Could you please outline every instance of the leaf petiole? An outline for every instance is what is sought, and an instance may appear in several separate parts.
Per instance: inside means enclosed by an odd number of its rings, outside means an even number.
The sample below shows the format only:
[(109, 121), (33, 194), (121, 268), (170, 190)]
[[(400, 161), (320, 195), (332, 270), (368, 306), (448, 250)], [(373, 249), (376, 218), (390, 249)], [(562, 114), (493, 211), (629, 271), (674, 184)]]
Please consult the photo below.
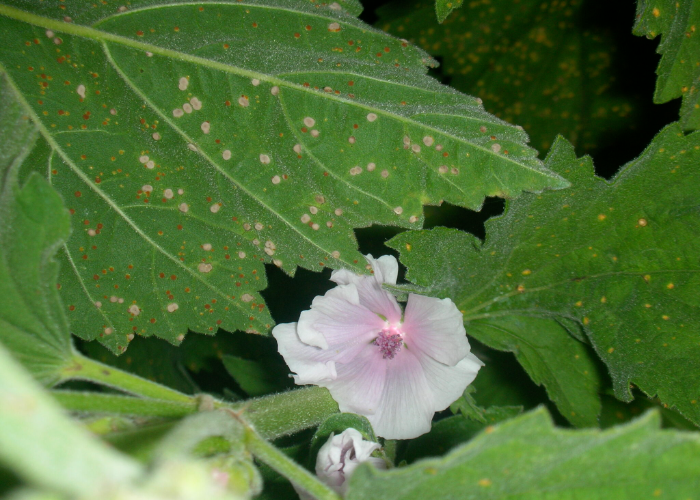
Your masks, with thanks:
[(114, 388), (134, 395), (167, 401), (183, 403), (195, 403), (195, 398), (165, 386), (99, 362), (74, 351), (71, 363), (60, 372), (61, 381), (76, 380), (85, 380)]

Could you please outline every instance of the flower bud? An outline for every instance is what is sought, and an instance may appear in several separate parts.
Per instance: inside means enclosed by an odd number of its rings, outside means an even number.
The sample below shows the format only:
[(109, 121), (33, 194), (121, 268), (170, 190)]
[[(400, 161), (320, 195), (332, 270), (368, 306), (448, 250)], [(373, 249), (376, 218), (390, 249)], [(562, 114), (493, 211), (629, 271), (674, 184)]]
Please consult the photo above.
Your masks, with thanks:
[(331, 434), (330, 438), (320, 449), (317, 458), (315, 471), (319, 479), (340, 494), (344, 495), (347, 488), (347, 482), (354, 471), (360, 463), (367, 461), (378, 468), (385, 469), (387, 464), (381, 458), (371, 457), (372, 452), (381, 448), (378, 443), (364, 440), (360, 432), (353, 428), (349, 428), (340, 434), (336, 435)]

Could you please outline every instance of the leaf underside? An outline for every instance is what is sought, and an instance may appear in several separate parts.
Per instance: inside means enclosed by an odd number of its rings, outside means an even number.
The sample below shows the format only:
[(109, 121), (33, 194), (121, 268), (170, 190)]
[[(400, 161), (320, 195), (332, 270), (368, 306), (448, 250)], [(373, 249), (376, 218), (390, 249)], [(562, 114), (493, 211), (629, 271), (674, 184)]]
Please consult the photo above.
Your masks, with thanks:
[(700, 240), (700, 210), (696, 191), (700, 181), (700, 133), (684, 136), (678, 123), (661, 131), (639, 158), (630, 163), (610, 182), (594, 176), (590, 158), (577, 159), (571, 146), (562, 139), (556, 142), (546, 161), (547, 166), (571, 179), (573, 187), (565, 191), (526, 196), (509, 204), (504, 215), (486, 223), (487, 238), (483, 246), (473, 236), (454, 230), (439, 229), (402, 234), (391, 241), (391, 246), (401, 251), (401, 260), (409, 267), (408, 278), (417, 284), (427, 286), (432, 295), (452, 297), (464, 314), (468, 332), (496, 348), (512, 350), (520, 357), (530, 349), (538, 363), (566, 362), (550, 383), (567, 390), (585, 377), (580, 368), (583, 356), (562, 348), (552, 349), (552, 327), (565, 328), (573, 334), (570, 339), (560, 338), (568, 347), (581, 346), (573, 326), (582, 328), (611, 373), (616, 396), (626, 402), (632, 399), (630, 384), (634, 384), (651, 396), (657, 396), (696, 424), (700, 424), (700, 322)]
[(650, 412), (633, 422), (607, 430), (570, 430), (556, 429), (545, 410), (539, 409), (486, 430), (467, 444), (461, 446), (442, 458), (419, 461), (408, 466), (382, 472), (365, 465), (358, 468), (351, 478), (347, 496), (347, 500), (446, 498), (463, 498), (525, 500), (550, 500), (566, 498), (594, 498), (602, 500), (613, 500), (657, 497), (661, 495), (671, 498), (693, 498), (697, 492), (700, 467), (696, 458), (700, 450), (700, 442), (696, 434), (661, 430), (658, 413)]
[(654, 95), (654, 103), (664, 103), (681, 96), (680, 122), (685, 130), (695, 130), (700, 128), (700, 34), (697, 30), (700, 25), (700, 3), (693, 0), (638, 0), (635, 26), (632, 30), (634, 34), (651, 38), (661, 35), (661, 41), (656, 51), (662, 55), (657, 71), (658, 78)]
[(420, 50), (365, 25), (337, 5), (266, 1), (205, 3), (133, 1), (128, 8), (101, 4), (68, 5), (58, 2), (13, 1), (20, 9), (0, 5), (0, 61), (19, 98), (42, 135), (32, 154), (32, 162), (62, 194), (72, 215), (73, 235), (62, 253), (61, 291), (75, 333), (86, 339), (97, 339), (116, 353), (123, 352), (134, 335), (156, 335), (178, 345), (188, 329), (213, 334), (218, 328), (264, 333), (274, 324), (259, 293), (266, 285), (263, 263), (274, 263), (291, 274), (299, 265), (316, 271), (328, 266), (365, 270), (352, 230), (373, 224), (421, 227), (423, 204), (449, 203), (478, 209), (486, 195), (514, 197), (522, 192), (565, 187), (568, 183), (542, 166), (523, 131), (486, 114), (478, 101), (440, 85), (424, 74), (432, 60)]

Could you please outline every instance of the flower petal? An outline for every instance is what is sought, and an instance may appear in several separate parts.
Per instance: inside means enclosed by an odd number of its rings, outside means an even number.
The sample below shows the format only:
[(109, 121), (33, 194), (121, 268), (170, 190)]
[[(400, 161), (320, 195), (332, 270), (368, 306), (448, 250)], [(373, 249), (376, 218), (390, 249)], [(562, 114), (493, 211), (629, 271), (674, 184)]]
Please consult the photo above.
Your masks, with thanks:
[(477, 357), (470, 353), (463, 359), (453, 366), (446, 365), (419, 351), (416, 355), (420, 362), (426, 379), (433, 397), (433, 411), (441, 411), (445, 409), (462, 395), (467, 386), (474, 380), (480, 368), (484, 365)]
[(324, 296), (315, 298), (312, 303), (311, 309), (301, 313), (297, 328), (297, 332), (301, 341), (307, 344), (326, 349), (342, 344), (371, 341), (384, 327), (385, 323), (381, 318), (359, 303), (358, 291), (354, 284), (350, 284), (337, 287), (328, 291)]
[(384, 316), (391, 323), (398, 323), (401, 318), (401, 309), (393, 295), (381, 287), (383, 282), (395, 284), (398, 271), (398, 263), (393, 256), (387, 255), (375, 260), (368, 254), (367, 259), (373, 267), (375, 275), (359, 275), (344, 269), (334, 271), (331, 276), (331, 280), (341, 285), (355, 285), (358, 291), (360, 303), (373, 312)]
[(371, 254), (364, 256), (374, 270), (374, 275), (380, 283), (396, 284), (399, 268), (397, 259), (391, 255), (384, 255), (375, 260)]
[(471, 351), (463, 324), (463, 317), (461, 313), (450, 299), (440, 299), (413, 294), (409, 294), (402, 329), (405, 334), (405, 342), (412, 348), (417, 348), (442, 363), (453, 366), (465, 357)]
[(367, 343), (350, 363), (336, 364), (337, 376), (334, 380), (324, 381), (322, 385), (328, 388), (333, 398), (338, 404), (341, 412), (352, 412), (364, 415), (374, 413), (378, 406), (385, 385), (387, 366), (387, 360), (383, 359), (381, 352), (375, 345)]
[(387, 361), (386, 383), (377, 409), (374, 414), (365, 415), (373, 426), (376, 434), (387, 439), (412, 439), (429, 431), (431, 427), (431, 421), (434, 414), (432, 393), (423, 373), (423, 369), (417, 357), (410, 351), (404, 348), (392, 359)]
[(320, 384), (323, 380), (327, 381), (335, 379), (337, 375), (336, 368), (336, 361), (350, 363), (365, 345), (356, 343), (327, 350), (305, 344), (299, 339), (296, 323), (277, 324), (273, 329), (272, 334), (278, 342), (278, 350), (285, 360), (291, 371), (295, 373), (294, 379), (296, 384), (300, 385), (309, 384)]

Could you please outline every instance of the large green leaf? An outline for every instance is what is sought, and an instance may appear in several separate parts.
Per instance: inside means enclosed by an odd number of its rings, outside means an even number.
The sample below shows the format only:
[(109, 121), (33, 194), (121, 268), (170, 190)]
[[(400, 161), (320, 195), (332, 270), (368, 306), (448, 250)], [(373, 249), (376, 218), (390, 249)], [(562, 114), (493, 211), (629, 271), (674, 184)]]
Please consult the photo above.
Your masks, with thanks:
[(58, 265), (54, 259), (55, 253), (68, 237), (70, 232), (69, 216), (60, 197), (50, 185), (36, 173), (30, 177), (21, 188), (18, 182), (18, 171), (32, 148), (36, 139), (36, 129), (13, 100), (4, 78), (0, 74), (0, 342), (44, 384), (51, 385), (59, 380), (59, 371), (70, 363), (72, 355), (68, 326), (56, 288)]
[(470, 442), (454, 450), (443, 458), (420, 461), (412, 465), (388, 471), (380, 471), (364, 465), (356, 470), (351, 479), (347, 496), (347, 500), (449, 498), (472, 499), (545, 500), (578, 499), (615, 500), (654, 498), (692, 499), (697, 497), (700, 473), (700, 438), (697, 433), (659, 430), (659, 414), (651, 412), (629, 424), (606, 430), (567, 430), (554, 428), (546, 412), (541, 409), (486, 430)]
[[(486, 223), (487, 240), (483, 245), (470, 234), (444, 229), (405, 233), (393, 239), (391, 245), (402, 251), (401, 259), (409, 268), (408, 277), (434, 295), (452, 297), (464, 313), (467, 331), (486, 343), (504, 349), (518, 348), (521, 356), (532, 351), (545, 364), (569, 361), (552, 373), (565, 391), (586, 375), (580, 369), (584, 356), (574, 357), (569, 349), (552, 350), (555, 324), (575, 332), (575, 326), (582, 327), (610, 371), (617, 398), (631, 400), (630, 382), (676, 409), (695, 423), (700, 425), (700, 259), (700, 206), (696, 187), (700, 184), (700, 133), (684, 136), (678, 123), (662, 130), (639, 158), (625, 166), (610, 183), (594, 175), (590, 158), (577, 159), (570, 144), (558, 139), (545, 164), (570, 178), (574, 187), (563, 192), (526, 196), (509, 204), (504, 216)], [(560, 341), (570, 346), (582, 344), (562, 335)]]
[(614, 56), (615, 45), (609, 34), (589, 25), (589, 15), (583, 11), (588, 2), (542, 2), (538, 0), (494, 0), (487, 2), (469, 2), (440, 26), (436, 25), (431, 12), (435, 5), (433, 0), (396, 1), (379, 10), (379, 25), (388, 32), (407, 39), (441, 59), (442, 71), (456, 89), (482, 98), (486, 109), (509, 122), (521, 124), (531, 137), (533, 146), (547, 151), (557, 135), (562, 134), (579, 148), (590, 152), (606, 143), (614, 130), (631, 125), (630, 114), (634, 111), (630, 102), (609, 89), (615, 80)]
[(292, 274), (298, 265), (317, 270), (326, 266), (365, 269), (351, 229), (374, 224), (420, 227), (423, 205), (446, 201), (466, 207), (479, 208), (485, 195), (516, 196), (521, 192), (564, 187), (568, 183), (542, 166), (523, 131), (485, 113), (478, 100), (461, 94), (425, 76), (428, 54), (366, 25), (334, 3), (330, 5), (270, 0), (197, 4), (167, 0), (134, 1), (126, 8), (100, 3), (74, 5), (52, 0), (41, 3), (16, 0), (10, 2), (27, 10), (0, 5), (0, 60), (30, 118), (35, 122), (43, 138), (34, 154), (73, 212), (74, 234), (66, 247), (61, 285), (76, 335), (99, 340), (115, 352), (123, 352), (133, 335), (156, 335), (178, 344), (188, 329), (212, 333), (218, 328), (266, 333), (273, 322), (258, 292), (266, 286), (263, 262), (272, 262)]
[(682, 96), (682, 103), (680, 111), (680, 121), (685, 130), (694, 130), (700, 128), (700, 32), (695, 33), (700, 26), (700, 3), (693, 0), (638, 0), (637, 5), (636, 23), (633, 30), (634, 34), (651, 38), (662, 35), (657, 51), (662, 55), (657, 71), (658, 78), (654, 96), (654, 103), (663, 103)]

